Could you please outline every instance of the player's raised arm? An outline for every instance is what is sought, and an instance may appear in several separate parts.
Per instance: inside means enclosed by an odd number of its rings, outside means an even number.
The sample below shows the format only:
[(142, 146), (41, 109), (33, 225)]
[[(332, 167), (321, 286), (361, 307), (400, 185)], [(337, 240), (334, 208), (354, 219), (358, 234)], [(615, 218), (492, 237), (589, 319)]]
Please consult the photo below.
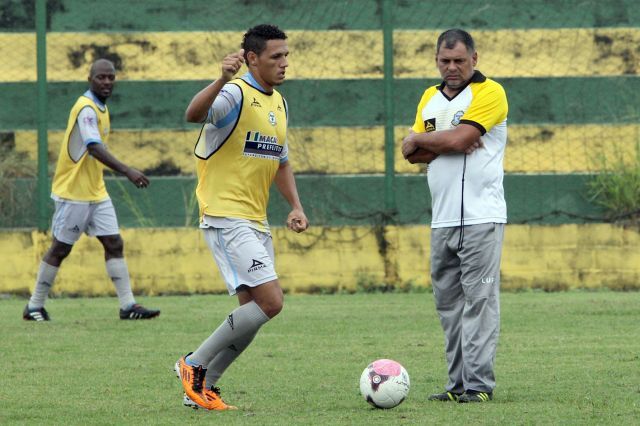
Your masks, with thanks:
[(185, 118), (186, 122), (201, 123), (207, 118), (208, 110), (224, 85), (233, 78), (235, 74), (239, 71), (244, 61), (244, 49), (240, 49), (239, 51), (228, 55), (223, 59), (221, 67), (221, 77), (210, 84), (195, 95), (188, 106), (185, 113)]

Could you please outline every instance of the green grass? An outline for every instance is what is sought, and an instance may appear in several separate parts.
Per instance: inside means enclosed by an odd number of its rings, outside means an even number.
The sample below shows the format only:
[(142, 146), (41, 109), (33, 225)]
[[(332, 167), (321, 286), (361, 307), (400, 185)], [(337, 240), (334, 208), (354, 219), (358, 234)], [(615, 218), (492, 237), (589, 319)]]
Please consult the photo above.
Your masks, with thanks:
[[(196, 348), (236, 305), (235, 299), (227, 296), (196, 296), (139, 298), (144, 304), (162, 309), (161, 318), (146, 322), (129, 322), (117, 320), (117, 301), (111, 298), (49, 300), (47, 307), (54, 320), (49, 323), (24, 322), (20, 318), (25, 299), (0, 299), (1, 355), (3, 371), (0, 375), (0, 424), (183, 424), (210, 423), (251, 425), (418, 424), (509, 424), (637, 424), (640, 414), (640, 293), (576, 292), (559, 293), (526, 292), (502, 294), (502, 328), (497, 360), (495, 401), (485, 404), (458, 404), (427, 402), (426, 395), (443, 388), (446, 372), (443, 351), (443, 338), (430, 294), (287, 295), (284, 312), (261, 330), (250, 349), (228, 370), (221, 383), (226, 400), (241, 407), (241, 411), (217, 413), (191, 410), (181, 405), (181, 387), (170, 369), (178, 356)], [(412, 382), (408, 400), (393, 410), (371, 409), (359, 395), (358, 379), (367, 362), (384, 357), (398, 360), (407, 368)]]

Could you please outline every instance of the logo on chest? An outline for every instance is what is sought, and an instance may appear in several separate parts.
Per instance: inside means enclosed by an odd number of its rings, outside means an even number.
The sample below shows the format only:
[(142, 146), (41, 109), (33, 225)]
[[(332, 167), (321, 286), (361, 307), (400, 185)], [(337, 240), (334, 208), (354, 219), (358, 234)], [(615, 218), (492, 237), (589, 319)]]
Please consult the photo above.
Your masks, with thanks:
[(464, 111), (460, 110), (455, 113), (451, 122), (452, 125), (454, 126), (458, 126), (463, 115), (464, 115)]
[(281, 154), (283, 150), (283, 146), (278, 144), (278, 140), (277, 136), (265, 135), (262, 134), (258, 131), (250, 131), (246, 133), (243, 155), (252, 157), (275, 160), (279, 160)]
[(424, 121), (425, 129), (426, 132), (431, 132), (436, 131), (436, 118), (430, 118)]

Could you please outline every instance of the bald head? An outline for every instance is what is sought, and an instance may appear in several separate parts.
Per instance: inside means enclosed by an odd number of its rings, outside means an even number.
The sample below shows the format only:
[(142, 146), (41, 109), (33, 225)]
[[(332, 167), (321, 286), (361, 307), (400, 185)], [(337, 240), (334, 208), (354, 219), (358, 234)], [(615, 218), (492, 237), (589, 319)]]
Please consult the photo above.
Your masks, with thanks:
[(104, 72), (108, 73), (115, 74), (115, 68), (114, 64), (110, 60), (104, 59), (99, 59), (94, 61), (90, 69), (90, 73), (89, 78), (92, 78), (99, 73)]
[(91, 91), (103, 102), (111, 95), (115, 79), (115, 68), (113, 63), (106, 59), (97, 59), (92, 65), (90, 69), (90, 74), (88, 79)]

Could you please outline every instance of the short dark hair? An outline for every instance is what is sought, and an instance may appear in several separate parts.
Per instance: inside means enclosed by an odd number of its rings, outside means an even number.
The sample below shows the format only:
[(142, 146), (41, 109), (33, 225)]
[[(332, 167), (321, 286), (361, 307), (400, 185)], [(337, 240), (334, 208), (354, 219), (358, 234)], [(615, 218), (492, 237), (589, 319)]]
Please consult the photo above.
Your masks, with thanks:
[(244, 50), (245, 61), (247, 58), (248, 51), (251, 51), (259, 55), (265, 50), (267, 40), (283, 40), (287, 39), (286, 34), (276, 26), (267, 24), (260, 24), (249, 29), (243, 36), (243, 41), (241, 46)]
[(470, 53), (475, 52), (475, 45), (474, 41), (472, 37), (467, 31), (457, 28), (453, 28), (445, 31), (438, 36), (437, 43), (436, 54), (438, 54), (441, 46), (443, 43), (447, 49), (453, 49), (457, 42), (462, 42)]

